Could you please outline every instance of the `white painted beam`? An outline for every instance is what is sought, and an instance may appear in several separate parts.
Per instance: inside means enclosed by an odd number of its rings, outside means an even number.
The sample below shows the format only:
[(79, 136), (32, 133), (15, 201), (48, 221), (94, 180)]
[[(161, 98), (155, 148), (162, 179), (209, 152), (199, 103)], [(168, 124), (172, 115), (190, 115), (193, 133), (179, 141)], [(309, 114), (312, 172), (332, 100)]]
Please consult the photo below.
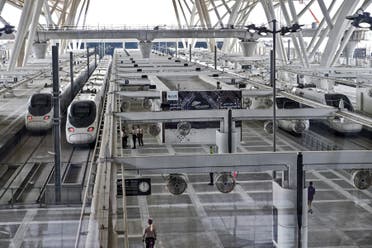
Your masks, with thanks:
[[(257, 152), (253, 153), (246, 153), (202, 155), (192, 154), (194, 155), (166, 155), (152, 156), (118, 157), (111, 158), (115, 163), (124, 165), (125, 170), (130, 171), (156, 171), (159, 173), (174, 173), (178, 172), (189, 173), (223, 172), (227, 171), (256, 172), (260, 172), (272, 170), (289, 170), (291, 166), (296, 165), (297, 157), (297, 152)], [(333, 169), (353, 169), (372, 168), (372, 153), (369, 151), (324, 151), (314, 152), (308, 151), (302, 152), (303, 156), (304, 170)]]
[(171, 172), (175, 173), (180, 171), (185, 172), (210, 172), (243, 171), (256, 171), (254, 172), (273, 170), (288, 170), (288, 164), (296, 164), (297, 154), (294, 152), (279, 152), (275, 153), (259, 152), (258, 153), (236, 154), (224, 154), (202, 155), (192, 154), (194, 155), (179, 155), (153, 156), (149, 157), (145, 156), (129, 157), (119, 157), (113, 158), (113, 161), (119, 164), (123, 164), (126, 171), (136, 170), (145, 171), (147, 170), (156, 171), (161, 171), (162, 173)]
[[(221, 121), (226, 118), (228, 109), (220, 109), (218, 110), (210, 110), (170, 111), (148, 112), (115, 112), (113, 116), (120, 118), (124, 121), (129, 122), (141, 122), (145, 123), (162, 122), (198, 121)], [(291, 109), (277, 109), (277, 119), (324, 119), (336, 114), (337, 109), (329, 107), (331, 108), (313, 108)], [(243, 120), (272, 120), (272, 109), (232, 109), (232, 118), (234, 121)]]

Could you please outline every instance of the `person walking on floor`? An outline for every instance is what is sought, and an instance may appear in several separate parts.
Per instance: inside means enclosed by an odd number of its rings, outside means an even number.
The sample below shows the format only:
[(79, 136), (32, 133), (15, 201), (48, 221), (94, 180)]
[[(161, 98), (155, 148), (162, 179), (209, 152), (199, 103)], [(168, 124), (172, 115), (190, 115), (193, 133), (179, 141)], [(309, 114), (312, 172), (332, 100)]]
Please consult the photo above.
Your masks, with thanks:
[(145, 228), (143, 236), (143, 242), (147, 243), (146, 244), (146, 248), (152, 248), (155, 246), (156, 236), (156, 230), (154, 224), (153, 226), (153, 221), (150, 217), (150, 219), (148, 219), (148, 226)]
[(124, 126), (123, 126), (121, 131), (122, 145), (123, 149), (126, 149), (127, 148), (128, 136), (128, 135)]
[(133, 124), (132, 129), (131, 131), (133, 144), (132, 149), (136, 149), (137, 132), (136, 131), (135, 127)]
[(309, 182), (308, 191), (308, 212), (312, 214), (313, 213), (312, 206), (312, 202), (316, 191), (314, 187), (313, 186), (313, 182), (311, 181)]
[(139, 146), (143, 146), (143, 137), (144, 131), (138, 124), (137, 131), (137, 135)]

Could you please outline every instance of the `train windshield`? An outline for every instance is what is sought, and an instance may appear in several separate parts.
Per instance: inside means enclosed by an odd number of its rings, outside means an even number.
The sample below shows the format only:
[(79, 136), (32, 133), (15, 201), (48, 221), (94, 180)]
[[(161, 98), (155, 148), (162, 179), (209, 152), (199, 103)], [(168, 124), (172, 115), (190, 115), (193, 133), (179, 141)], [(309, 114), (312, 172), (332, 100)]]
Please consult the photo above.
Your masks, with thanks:
[(298, 102), (285, 98), (276, 98), (277, 107), (280, 109), (292, 109), (301, 108), (300, 104)]
[[(348, 97), (342, 94), (325, 94), (325, 96), (326, 104), (330, 106), (337, 107), (337, 108), (341, 106), (343, 103), (343, 107), (352, 112), (353, 111), (354, 111), (353, 107)], [(340, 104), (341, 101), (343, 101), (344, 102)]]
[(36, 94), (32, 95), (28, 109), (30, 114), (34, 115), (35, 116), (42, 116), (50, 112), (52, 107), (52, 98), (51, 94), (43, 93), (39, 93), (41, 94)]
[(71, 124), (72, 125), (78, 128), (85, 127), (87, 127), (93, 123), (96, 117), (96, 106), (94, 102), (92, 101), (78, 101), (80, 102), (75, 102), (71, 104), (70, 112), (68, 117)]

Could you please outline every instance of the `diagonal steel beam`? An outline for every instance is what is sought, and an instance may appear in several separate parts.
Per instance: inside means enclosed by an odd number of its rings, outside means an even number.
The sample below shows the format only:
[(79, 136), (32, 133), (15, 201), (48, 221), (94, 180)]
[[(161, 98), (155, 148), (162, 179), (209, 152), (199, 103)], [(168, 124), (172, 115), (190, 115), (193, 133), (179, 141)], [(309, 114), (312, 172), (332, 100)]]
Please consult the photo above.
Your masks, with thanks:
[(325, 4), (323, 0), (317, 0), (320, 8), (327, 23), (329, 28), (331, 29), (333, 28), (333, 24), (328, 11)]
[(322, 56), (320, 63), (321, 66), (329, 67), (331, 64), (333, 60), (337, 50), (338, 46), (334, 44), (340, 44), (341, 40), (343, 36), (348, 23), (346, 19), (346, 16), (350, 15), (355, 12), (356, 7), (359, 5), (359, 1), (344, 1), (339, 10), (340, 12), (336, 19), (333, 29), (331, 30), (329, 34), (329, 38), (323, 53)]
[[(308, 58), (306, 51), (305, 43), (303, 37), (302, 31), (301, 30), (294, 35), (298, 37), (298, 38), (301, 50), (301, 53), (303, 57), (304, 61), (304, 65), (307, 69), (309, 67), (309, 63)], [(298, 23), (298, 18), (295, 7), (293, 1), (294, 0), (288, 0), (288, 3), (290, 11), (292, 15), (292, 17), (293, 23)]]

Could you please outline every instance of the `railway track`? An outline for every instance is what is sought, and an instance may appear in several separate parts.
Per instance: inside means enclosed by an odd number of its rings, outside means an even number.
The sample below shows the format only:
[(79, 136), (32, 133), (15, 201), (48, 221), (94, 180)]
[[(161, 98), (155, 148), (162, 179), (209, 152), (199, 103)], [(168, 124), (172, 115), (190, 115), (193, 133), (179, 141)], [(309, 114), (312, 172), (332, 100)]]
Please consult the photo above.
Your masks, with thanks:
[(20, 164), (11, 176), (3, 186), (0, 190), (0, 205), (9, 203), (13, 203), (16, 195), (19, 194), (19, 190), (24, 186), (24, 181), (32, 176), (33, 168), (37, 167), (36, 163), (29, 162), (30, 160), (40, 147), (46, 136), (34, 137), (29, 136), (26, 140), (27, 144), (28, 144), (34, 147), (32, 149), (23, 163), (22, 161)]
[[(2, 163), (9, 166), (8, 171), (3, 174), (9, 179), (3, 181), (0, 191), (0, 206), (13, 205), (20, 206), (34, 204), (43, 204), (45, 201), (45, 195), (47, 184), (54, 184), (54, 163), (50, 155), (44, 158), (37, 155), (44, 152), (43, 147), (48, 139), (52, 137), (48, 133), (41, 136), (33, 136), (27, 135), (20, 144), (14, 147), (14, 150), (24, 150), (28, 153), (26, 157), (21, 157), (18, 161), (13, 158), (17, 156), (16, 151), (10, 160)], [(85, 147), (75, 147), (69, 151), (69, 147), (64, 147), (64, 152), (68, 154), (68, 160), (62, 162), (62, 182), (68, 184), (83, 184), (87, 168), (91, 158), (92, 149)]]

